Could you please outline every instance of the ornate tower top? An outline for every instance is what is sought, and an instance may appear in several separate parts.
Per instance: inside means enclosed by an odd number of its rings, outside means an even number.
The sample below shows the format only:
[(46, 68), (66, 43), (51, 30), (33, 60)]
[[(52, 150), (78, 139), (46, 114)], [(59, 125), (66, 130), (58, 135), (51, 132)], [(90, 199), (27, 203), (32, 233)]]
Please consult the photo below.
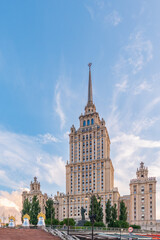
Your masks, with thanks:
[(33, 192), (40, 192), (40, 182), (37, 181), (37, 177), (34, 177), (34, 182), (31, 181), (30, 186), (30, 190), (31, 194)]
[(149, 168), (145, 167), (143, 162), (141, 162), (140, 165), (139, 169), (137, 169), (136, 176), (137, 174), (137, 179), (147, 179), (148, 177), (148, 169)]

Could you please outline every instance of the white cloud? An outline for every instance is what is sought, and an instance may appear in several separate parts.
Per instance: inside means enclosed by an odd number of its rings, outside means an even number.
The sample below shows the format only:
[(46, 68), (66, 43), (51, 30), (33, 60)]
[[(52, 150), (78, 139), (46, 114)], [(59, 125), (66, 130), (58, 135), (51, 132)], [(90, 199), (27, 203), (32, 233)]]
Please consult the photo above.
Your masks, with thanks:
[(127, 78), (129, 77), (125, 76), (124, 78), (126, 78), (122, 81), (124, 82), (118, 83), (116, 85), (116, 89), (117, 87), (120, 92), (125, 92), (127, 90), (128, 86), (127, 84), (128, 82)]
[(60, 185), (65, 182), (65, 164), (61, 157), (55, 157), (54, 160), (54, 165), (52, 161), (48, 162), (46, 162), (46, 159), (42, 159), (42, 157), (40, 157), (37, 159), (37, 163), (44, 169), (44, 176), (48, 182), (52, 184), (53, 182), (57, 184), (58, 185)]
[[(0, 130), (0, 161), (1, 167), (0, 182), (2, 186), (5, 186), (10, 188), (17, 189), (28, 186), (28, 182), (25, 180), (30, 181), (36, 173), (38, 178), (49, 183), (51, 182), (49, 179), (53, 179), (52, 180), (52, 184), (57, 183), (57, 180), (50, 171), (48, 174), (47, 170), (37, 159), (41, 158), (44, 159), (46, 164), (52, 164), (54, 167), (54, 171), (60, 172), (59, 177), (63, 177), (64, 173), (64, 168), (65, 162), (62, 161), (62, 158), (60, 158), (60, 162), (64, 164), (57, 165), (57, 155), (52, 155), (48, 153), (43, 150), (41, 144), (37, 142), (36, 138), (31, 136), (21, 135), (10, 132), (4, 130)], [(59, 182), (60, 186), (64, 186), (64, 182)], [(45, 179), (44, 175), (48, 175), (47, 179)], [(61, 167), (61, 172), (60, 170)]]
[(70, 132), (68, 131), (66, 132), (65, 132), (63, 136), (65, 140), (66, 138), (68, 141)]
[[(160, 141), (156, 141), (143, 139), (139, 136), (136, 136), (132, 134), (121, 133), (120, 135), (120, 132), (118, 136), (111, 139), (112, 147), (111, 151), (114, 156), (113, 159), (113, 163), (115, 171), (115, 183), (118, 188), (121, 195), (129, 194), (129, 183), (131, 179), (136, 178), (136, 171), (139, 166), (140, 162), (143, 161), (148, 168), (149, 170), (149, 176), (152, 177), (156, 177), (157, 179), (157, 189), (158, 189), (160, 189), (160, 170), (159, 172), (160, 166)], [(160, 205), (158, 201), (157, 202), (157, 217), (160, 217)], [(157, 201), (160, 197), (160, 192), (157, 190)]]
[(151, 84), (147, 83), (148, 82), (144, 81), (138, 85), (135, 89), (134, 93), (135, 95), (139, 94), (143, 91), (148, 91), (149, 93), (152, 89), (152, 88)]
[(122, 135), (116, 136), (116, 137), (112, 139), (112, 143), (125, 143), (126, 145), (126, 150), (127, 148), (126, 152), (127, 150), (128, 152), (129, 146), (132, 146), (132, 150), (134, 146), (135, 149), (140, 148), (160, 148), (160, 141), (155, 141), (142, 139), (138, 136), (136, 136), (132, 134), (128, 135), (124, 133), (120, 134)]
[(121, 18), (118, 12), (114, 10), (114, 11), (109, 14), (106, 16), (105, 15), (104, 21), (107, 23), (108, 22), (114, 26), (116, 26), (121, 22)]
[(64, 126), (66, 121), (66, 119), (65, 115), (62, 109), (61, 102), (61, 93), (59, 88), (59, 84), (56, 85), (55, 93), (55, 97), (56, 103), (55, 110), (59, 117), (60, 117), (61, 125), (61, 130)]
[(92, 7), (88, 5), (85, 5), (86, 8), (92, 20), (94, 19), (95, 15), (94, 11)]
[(136, 34), (131, 34), (130, 38), (130, 42), (125, 48), (125, 50), (128, 54), (128, 58), (127, 60), (128, 64), (132, 66), (133, 72), (135, 74), (141, 70), (145, 65), (147, 63), (151, 60), (153, 56), (152, 53), (153, 47), (151, 41), (149, 40), (144, 39), (142, 32), (138, 31), (140, 32), (136, 32)]
[(16, 223), (21, 223), (21, 214), (20, 212), (22, 208), (22, 201), (21, 192), (19, 191), (14, 191), (10, 193), (9, 193), (5, 191), (0, 191), (0, 218), (2, 221), (3, 222), (7, 223), (9, 221), (8, 217), (12, 215), (16, 218)]
[(41, 134), (37, 136), (39, 137), (36, 137), (36, 140), (41, 143), (44, 144), (53, 143), (51, 142), (55, 143), (60, 141), (60, 140), (51, 134), (49, 133), (45, 133), (47, 134), (41, 135)]
[[(137, 31), (136, 33), (132, 33), (129, 38), (128, 44), (127, 45), (122, 47), (120, 55), (118, 60), (113, 69), (117, 76), (126, 75), (130, 76), (129, 77), (133, 75), (133, 76), (139, 72), (143, 69), (145, 65), (151, 61), (153, 57), (153, 47), (152, 42), (148, 39), (146, 39), (144, 35), (141, 31)], [(145, 85), (141, 85), (141, 88), (145, 87), (143, 88), (149, 87), (147, 83), (147, 82), (143, 84)]]
[(138, 134), (143, 130), (145, 130), (149, 128), (155, 124), (156, 122), (160, 120), (160, 118), (158, 117), (148, 118), (150, 117), (144, 117), (141, 119), (137, 119), (137, 120), (133, 122), (133, 127), (132, 125), (133, 129), (133, 132), (137, 134)]

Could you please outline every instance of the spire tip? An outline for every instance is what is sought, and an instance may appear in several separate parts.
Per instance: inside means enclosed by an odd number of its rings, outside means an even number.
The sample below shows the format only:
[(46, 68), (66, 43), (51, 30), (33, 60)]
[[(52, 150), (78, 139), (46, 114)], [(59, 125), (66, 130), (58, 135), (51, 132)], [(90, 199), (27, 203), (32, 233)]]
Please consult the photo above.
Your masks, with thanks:
[(89, 66), (89, 70), (90, 70), (92, 63), (89, 63), (88, 66)]

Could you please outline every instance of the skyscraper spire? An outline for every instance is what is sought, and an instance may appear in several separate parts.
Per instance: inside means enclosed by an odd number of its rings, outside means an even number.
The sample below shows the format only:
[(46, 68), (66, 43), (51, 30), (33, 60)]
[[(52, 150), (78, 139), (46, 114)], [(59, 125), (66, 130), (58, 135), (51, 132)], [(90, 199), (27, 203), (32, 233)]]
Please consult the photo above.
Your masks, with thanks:
[(90, 63), (88, 64), (89, 68), (89, 76), (88, 89), (88, 104), (93, 104), (92, 88), (91, 72), (91, 67), (92, 63)]

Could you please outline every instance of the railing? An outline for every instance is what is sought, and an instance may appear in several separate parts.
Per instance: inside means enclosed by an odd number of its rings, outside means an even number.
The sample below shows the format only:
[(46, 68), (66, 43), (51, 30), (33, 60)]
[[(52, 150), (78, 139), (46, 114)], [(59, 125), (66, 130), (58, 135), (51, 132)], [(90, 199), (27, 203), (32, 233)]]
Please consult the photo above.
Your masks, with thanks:
[[(117, 228), (101, 227), (94, 227), (94, 232), (107, 232), (128, 233), (128, 228)], [(92, 226), (71, 226), (70, 225), (69, 230), (71, 233), (78, 232), (90, 232), (92, 230)], [(56, 229), (60, 231), (66, 232), (67, 230), (67, 226), (57, 225), (52, 225), (52, 227), (50, 226), (46, 226), (47, 228), (49, 227), (54, 230)], [(156, 232), (156, 233), (160, 232), (160, 231), (149, 230), (137, 229), (133, 229), (133, 233), (149, 233), (153, 232), (152, 233)]]

